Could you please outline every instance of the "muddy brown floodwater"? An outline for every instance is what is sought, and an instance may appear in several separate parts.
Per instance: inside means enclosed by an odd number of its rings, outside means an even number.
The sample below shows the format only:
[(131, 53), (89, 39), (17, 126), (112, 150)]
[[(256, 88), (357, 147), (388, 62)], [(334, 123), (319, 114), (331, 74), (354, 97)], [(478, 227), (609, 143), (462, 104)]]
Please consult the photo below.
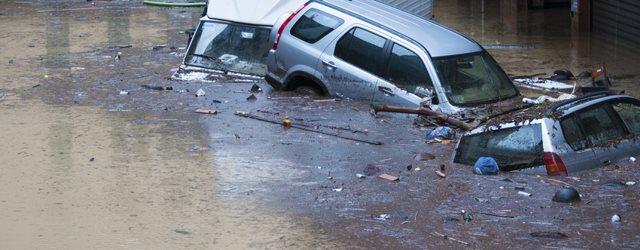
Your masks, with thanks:
[[(483, 248), (511, 246), (526, 248), (640, 248), (639, 185), (627, 186), (618, 182), (640, 181), (639, 164), (627, 162), (591, 171), (573, 174), (568, 178), (506, 173), (495, 176), (475, 176), (469, 167), (450, 164), (453, 144), (424, 144), (425, 128), (414, 127), (412, 116), (391, 114), (369, 115), (367, 103), (353, 101), (317, 102), (310, 98), (276, 92), (260, 80), (175, 81), (166, 79), (182, 59), (187, 36), (181, 31), (194, 26), (202, 10), (154, 8), (127, 1), (80, 1), (1, 1), (0, 6), (0, 218), (0, 249), (118, 249), (323, 248)], [(572, 71), (600, 60), (594, 55), (567, 59), (556, 46), (564, 37), (534, 32), (503, 37), (500, 25), (486, 17), (490, 27), (479, 33), (472, 27), (479, 14), (463, 6), (475, 1), (438, 2), (435, 13), (444, 22), (486, 43), (496, 40), (502, 43), (529, 42), (536, 44), (536, 49), (516, 51), (497, 50), (491, 51), (510, 73), (548, 72), (573, 60)], [(295, 124), (331, 125), (369, 131), (366, 135), (327, 130), (358, 138), (385, 142), (380, 147), (251, 120), (233, 115), (240, 110), (276, 120), (289, 116)], [(561, 185), (574, 185), (584, 197), (578, 204), (553, 203), (550, 198)], [(356, 178), (368, 164), (378, 165), (382, 172), (401, 178), (395, 183), (374, 177)], [(610, 63), (614, 74), (637, 74), (637, 68), (624, 66), (635, 61), (614, 60)], [(565, 233), (566, 239), (532, 238), (531, 233), (548, 231)], [(245, 101), (254, 82), (264, 89), (255, 102)], [(141, 88), (142, 83), (174, 87), (172, 91), (158, 91)], [(436, 159), (415, 163), (414, 155), (424, 152), (432, 153)], [(193, 112), (198, 108), (218, 109), (218, 115), (200, 115)], [(434, 171), (444, 163), (446, 178), (438, 177)], [(474, 218), (466, 223), (459, 211), (469, 211)], [(621, 216), (621, 223), (609, 222), (614, 213)], [(518, 195), (517, 188), (533, 194), (529, 197)], [(193, 94), (200, 88), (207, 93), (201, 98)], [(445, 234), (460, 241), (445, 239), (437, 234)], [(119, 51), (122, 59), (114, 60)]]
[(501, 44), (503, 49), (487, 49), (508, 73), (515, 75), (529, 75), (537, 73), (546, 73), (548, 77), (557, 69), (569, 69), (575, 74), (596, 69), (604, 62), (614, 82), (614, 89), (623, 90), (636, 96), (640, 95), (640, 89), (637, 85), (640, 81), (640, 73), (638, 69), (640, 62), (640, 44), (624, 44), (616, 36), (607, 36), (600, 34), (579, 32), (572, 29), (569, 8), (556, 8), (536, 10), (525, 10), (522, 3), (527, 1), (499, 0), (492, 1), (484, 0), (458, 0), (454, 1), (435, 1), (434, 15), (436, 20), (444, 24), (464, 33), (482, 44), (500, 48)]

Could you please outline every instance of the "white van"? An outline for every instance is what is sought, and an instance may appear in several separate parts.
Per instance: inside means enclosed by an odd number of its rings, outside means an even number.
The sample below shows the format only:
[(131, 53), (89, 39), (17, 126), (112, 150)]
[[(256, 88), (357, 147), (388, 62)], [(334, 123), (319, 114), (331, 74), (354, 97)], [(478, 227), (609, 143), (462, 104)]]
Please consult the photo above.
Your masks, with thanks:
[(211, 70), (258, 76), (265, 76), (267, 71), (266, 60), (270, 48), (269, 39), (270, 30), (278, 18), (288, 13), (292, 13), (308, 0), (209, 0), (206, 16), (202, 17), (198, 26), (191, 40), (184, 59), (182, 69), (196, 69)]

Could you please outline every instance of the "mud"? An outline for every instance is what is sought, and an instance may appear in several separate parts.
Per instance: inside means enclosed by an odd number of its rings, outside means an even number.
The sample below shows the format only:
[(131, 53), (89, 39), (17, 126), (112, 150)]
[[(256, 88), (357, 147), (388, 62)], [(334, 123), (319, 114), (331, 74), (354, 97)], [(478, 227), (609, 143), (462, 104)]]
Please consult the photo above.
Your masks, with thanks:
[[(506, 173), (495, 176), (475, 176), (470, 167), (450, 164), (453, 144), (425, 144), (424, 137), (428, 128), (413, 127), (414, 116), (394, 114), (369, 115), (369, 103), (351, 101), (327, 102), (288, 93), (275, 92), (263, 81), (257, 81), (263, 92), (250, 93), (254, 80), (226, 82), (218, 78), (205, 81), (183, 81), (169, 80), (182, 58), (186, 35), (180, 32), (193, 26), (202, 10), (152, 8), (128, 1), (97, 1), (94, 10), (90, 2), (74, 1), (29, 3), (6, 1), (0, 3), (0, 90), (0, 136), (4, 143), (0, 144), (0, 243), (7, 249), (162, 248), (460, 248), (462, 243), (441, 237), (439, 233), (466, 242), (474, 249), (508, 245), (529, 248), (639, 248), (638, 185), (611, 190), (600, 185), (614, 180), (626, 182), (640, 179), (637, 161), (575, 174), (568, 178)], [(385, 142), (380, 147), (234, 116), (235, 111), (253, 112), (277, 121), (287, 116), (296, 124), (313, 124), (340, 134)], [(578, 204), (558, 204), (550, 200), (561, 185), (573, 185), (584, 196)], [(401, 178), (393, 183), (374, 176), (356, 177), (371, 163), (385, 173)], [(534, 232), (560, 232), (568, 237), (557, 239), (531, 237)], [(142, 84), (170, 87), (174, 90), (158, 91), (145, 89)], [(219, 114), (209, 115), (194, 113), (197, 108), (215, 109)], [(414, 161), (421, 152), (435, 156), (429, 161)], [(621, 223), (610, 223), (612, 214), (620, 214)], [(434, 174), (444, 164), (446, 179)], [(534, 194), (530, 197), (518, 195), (516, 188)], [(206, 96), (195, 97), (197, 89), (204, 89)], [(357, 133), (333, 128), (339, 127), (367, 132)], [(252, 103), (245, 100), (253, 93), (258, 99)], [(526, 53), (546, 48), (537, 44)], [(512, 59), (498, 54), (498, 62)], [(461, 210), (471, 213), (466, 222)]]

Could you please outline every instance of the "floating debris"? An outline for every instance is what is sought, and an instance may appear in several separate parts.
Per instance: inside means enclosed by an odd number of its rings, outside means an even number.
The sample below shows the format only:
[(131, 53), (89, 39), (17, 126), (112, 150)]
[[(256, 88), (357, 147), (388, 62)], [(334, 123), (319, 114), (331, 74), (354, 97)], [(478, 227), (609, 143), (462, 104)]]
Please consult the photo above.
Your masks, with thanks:
[(374, 217), (374, 219), (381, 221), (386, 221), (390, 219), (391, 217), (391, 215), (389, 214), (381, 214), (379, 215)]
[(179, 234), (187, 235), (191, 233), (185, 230), (177, 229), (173, 231)]
[(473, 215), (468, 211), (462, 210), (461, 212), (463, 216), (463, 220), (466, 222), (471, 222), (473, 219)]
[(218, 112), (217, 110), (205, 109), (196, 109), (195, 111), (196, 113), (205, 114), (217, 114)]
[(433, 234), (439, 237), (441, 237), (445, 239), (460, 243), (461, 244), (466, 245), (470, 245), (470, 243), (464, 241), (448, 236), (441, 233), (435, 232), (433, 232)]
[(262, 92), (262, 88), (256, 84), (254, 84), (250, 90), (250, 92), (254, 93), (258, 93)]
[(399, 180), (399, 177), (394, 176), (386, 174), (382, 174), (378, 176), (379, 178), (394, 182)]
[(370, 164), (368, 164), (364, 169), (363, 171), (366, 176), (371, 176), (375, 175), (380, 172), (380, 168), (374, 165)]
[(204, 90), (202, 89), (198, 89), (195, 94), (196, 97), (200, 97), (205, 95), (206, 94)]
[(564, 187), (557, 191), (552, 200), (555, 202), (567, 203), (576, 202), (581, 200), (581, 198), (577, 190), (571, 187)]
[(568, 237), (567, 235), (561, 232), (555, 231), (543, 231), (539, 232), (533, 232), (529, 234), (533, 237), (540, 238), (560, 239), (563, 239)]
[(533, 196), (531, 195), (533, 194), (522, 191), (518, 191), (518, 194), (524, 196), (528, 197)]
[(611, 222), (613, 223), (617, 223), (621, 221), (621, 217), (617, 214), (614, 214), (611, 218)]
[(169, 86), (162, 86), (150, 84), (143, 84), (142, 87), (148, 89), (162, 91), (169, 90), (173, 90), (173, 87)]
[(282, 121), (282, 125), (285, 127), (291, 127), (293, 125), (293, 121), (288, 117), (285, 117)]

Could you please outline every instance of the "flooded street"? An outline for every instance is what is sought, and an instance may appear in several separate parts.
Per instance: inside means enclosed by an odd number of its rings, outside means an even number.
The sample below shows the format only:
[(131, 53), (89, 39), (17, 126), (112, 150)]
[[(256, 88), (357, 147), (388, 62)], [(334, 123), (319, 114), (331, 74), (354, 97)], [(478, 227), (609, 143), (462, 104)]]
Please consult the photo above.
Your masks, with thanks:
[[(559, 8), (526, 10), (523, 4), (518, 4), (519, 1), (501, 0), (490, 1), (458, 0), (456, 1), (435, 1), (434, 14), (436, 20), (467, 35), (483, 45), (489, 45), (489, 51), (501, 65), (507, 73), (514, 75), (529, 75), (539, 73), (550, 75), (557, 69), (568, 69), (577, 74), (584, 71), (592, 71), (604, 63), (609, 71), (614, 83), (614, 89), (623, 90), (636, 96), (640, 95), (638, 65), (640, 65), (640, 48), (638, 44), (625, 44), (615, 37), (592, 33), (580, 32), (571, 27), (570, 13), (568, 8)], [(490, 49), (502, 46), (502, 49)]]
[[(564, 178), (511, 173), (489, 176), (473, 175), (471, 167), (451, 164), (453, 144), (425, 144), (426, 128), (414, 126), (414, 116), (393, 114), (370, 115), (368, 103), (347, 100), (330, 102), (275, 91), (260, 79), (215, 79), (207, 82), (169, 80), (184, 56), (187, 36), (183, 31), (195, 26), (203, 10), (196, 8), (154, 8), (130, 1), (75, 1), (1, 1), (0, 6), (0, 162), (0, 249), (243, 249), (443, 248), (448, 249), (517, 246), (527, 249), (541, 248), (640, 249), (640, 185), (627, 186), (620, 183), (640, 181), (639, 162), (626, 162)], [(617, 79), (615, 87), (639, 97), (639, 57), (631, 50), (584, 35), (572, 36), (564, 26), (552, 26), (567, 13), (528, 13), (528, 17), (545, 22), (507, 27), (498, 13), (481, 13), (473, 1), (436, 2), (435, 18), (485, 44), (533, 44), (535, 48), (489, 50), (509, 74), (549, 73), (565, 66), (576, 72), (594, 68), (603, 60)], [(347, 128), (358, 133), (340, 131), (340, 135), (385, 143), (379, 146), (235, 116), (235, 111), (245, 111), (278, 121), (288, 115), (295, 123)], [(569, 204), (551, 202), (554, 193), (564, 185), (574, 186), (583, 195), (581, 203)], [(382, 172), (401, 178), (395, 183), (372, 176), (357, 178), (369, 163), (378, 166)], [(553, 239), (530, 236), (535, 232), (562, 232), (567, 238)], [(253, 102), (247, 100), (254, 82), (264, 90)], [(141, 84), (172, 86), (174, 90), (160, 91), (143, 88)], [(436, 157), (429, 161), (415, 161), (414, 156), (425, 151)], [(217, 109), (218, 115), (194, 114), (197, 108)], [(447, 178), (440, 178), (433, 172), (445, 164)], [(471, 211), (473, 218), (466, 222), (460, 210)], [(620, 224), (609, 221), (615, 213), (622, 218)], [(533, 195), (528, 198), (517, 193), (521, 188)], [(206, 96), (195, 97), (197, 89), (204, 89)], [(437, 232), (459, 240), (442, 238)], [(486, 1), (493, 6), (502, 1)]]

